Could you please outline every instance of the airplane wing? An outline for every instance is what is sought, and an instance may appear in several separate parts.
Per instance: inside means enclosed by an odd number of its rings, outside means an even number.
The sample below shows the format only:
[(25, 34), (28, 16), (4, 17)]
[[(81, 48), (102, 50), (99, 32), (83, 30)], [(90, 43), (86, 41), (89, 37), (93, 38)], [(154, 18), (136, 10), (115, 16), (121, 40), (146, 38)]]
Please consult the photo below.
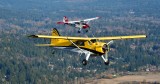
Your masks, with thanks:
[(82, 40), (86, 41), (93, 40), (115, 40), (128, 39), (133, 39), (144, 38), (148, 37), (145, 35), (139, 35), (125, 36), (117, 36), (103, 37), (94, 37), (96, 38), (92, 37), (91, 38), (89, 37), (75, 37), (61, 36), (54, 36), (40, 35), (31, 35), (27, 37), (40, 38), (53, 39), (61, 39), (74, 40)]
[(105, 37), (99, 37), (96, 39), (101, 40), (114, 40), (127, 39), (133, 39), (144, 38), (148, 37), (145, 35), (134, 35), (130, 36), (117, 36)]
[(68, 24), (79, 24), (83, 21), (78, 20), (80, 21), (69, 21)]
[(92, 40), (90, 38), (82, 37), (74, 37), (60, 36), (54, 36), (40, 35), (31, 35), (27, 37), (38, 38), (52, 39), (62, 39), (75, 40)]
[(74, 21), (69, 21), (68, 23), (72, 24), (77, 23), (86, 22), (90, 22), (88, 21), (99, 19), (99, 17), (94, 17), (96, 18), (91, 18), (82, 20)]
[(94, 17), (96, 18), (91, 18), (83, 20), (83, 21), (87, 22), (88, 21), (99, 19), (99, 17)]
[(81, 22), (81, 20), (76, 20), (78, 21), (69, 21), (69, 23), (74, 23)]

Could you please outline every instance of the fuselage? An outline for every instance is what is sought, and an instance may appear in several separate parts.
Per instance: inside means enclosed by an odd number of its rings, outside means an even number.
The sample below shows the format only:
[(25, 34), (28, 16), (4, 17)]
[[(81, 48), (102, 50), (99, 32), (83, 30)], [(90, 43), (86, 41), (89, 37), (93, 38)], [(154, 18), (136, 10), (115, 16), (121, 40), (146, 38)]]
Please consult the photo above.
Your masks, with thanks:
[(75, 40), (71, 40), (59, 39), (53, 39), (55, 40), (51, 41), (52, 46), (55, 47), (73, 47), (77, 48), (77, 46), (82, 49), (87, 50), (96, 54), (104, 54), (105, 52), (103, 48), (105, 44), (106, 47), (106, 43), (103, 42), (91, 41)]
[(87, 23), (67, 23), (69, 22), (65, 23), (64, 24), (77, 28), (81, 28), (86, 29), (90, 27)]

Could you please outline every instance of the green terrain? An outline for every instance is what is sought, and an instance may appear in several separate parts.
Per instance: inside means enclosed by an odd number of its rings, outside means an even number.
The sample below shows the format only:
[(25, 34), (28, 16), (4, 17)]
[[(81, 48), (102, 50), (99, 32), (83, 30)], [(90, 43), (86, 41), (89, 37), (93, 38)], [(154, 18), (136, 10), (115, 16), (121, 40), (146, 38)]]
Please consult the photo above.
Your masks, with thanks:
[[(0, 0), (0, 65), (0, 83), (3, 84), (9, 83), (16, 84), (52, 84), (50, 83), (58, 84), (67, 83), (71, 84), (78, 80), (82, 83), (88, 78), (97, 76), (97, 74), (106, 73), (110, 70), (114, 73), (125, 72), (129, 71), (134, 72), (144, 70), (146, 66), (154, 66), (156, 70), (154, 71), (160, 71), (160, 43), (160, 11), (159, 7), (160, 1), (158, 0), (97, 0), (15, 0), (17, 1), (9, 0)], [(80, 19), (91, 18), (96, 16), (100, 16), (101, 18), (95, 21), (91, 22), (91, 29), (88, 34), (88, 36), (92, 36), (93, 33), (96, 36), (107, 36), (124, 35), (145, 34), (148, 36), (146, 39), (124, 40), (119, 40), (115, 41), (111, 48), (111, 52), (108, 53), (111, 59), (111, 63), (108, 67), (104, 64), (102, 58), (96, 57), (90, 58), (87, 66), (83, 66), (81, 62), (84, 58), (84, 56), (80, 56), (76, 53), (65, 51), (57, 50), (53, 55), (52, 53), (54, 49), (51, 47), (37, 47), (33, 44), (40, 43), (49, 43), (50, 40), (28, 38), (27, 36), (33, 34), (44, 34), (49, 35), (52, 28), (57, 28), (62, 35), (79, 36), (84, 36), (84, 33), (78, 34), (76, 29), (68, 26), (58, 25), (57, 26), (56, 21), (62, 21), (63, 16), (67, 16), (69, 19), (74, 20)]]

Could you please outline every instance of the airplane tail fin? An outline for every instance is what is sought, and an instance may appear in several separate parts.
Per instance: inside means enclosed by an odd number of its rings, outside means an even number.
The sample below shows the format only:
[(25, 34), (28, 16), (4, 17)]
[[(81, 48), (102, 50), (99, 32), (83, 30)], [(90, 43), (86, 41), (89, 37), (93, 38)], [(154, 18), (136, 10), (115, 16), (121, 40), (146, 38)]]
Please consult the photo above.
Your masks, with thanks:
[[(52, 43), (46, 44), (37, 44), (34, 46), (39, 46), (43, 47), (48, 46), (54, 46), (58, 41), (58, 39), (51, 39), (50, 42)], [(60, 36), (60, 35), (57, 29), (55, 27), (52, 31), (52, 36)], [(34, 37), (33, 34), (32, 36), (28, 36), (30, 37)]]
[(55, 27), (52, 31), (52, 36), (60, 36), (60, 35), (57, 29)]
[(63, 18), (63, 22), (66, 23), (69, 21), (67, 17), (65, 15)]
[[(55, 27), (52, 31), (52, 36), (60, 36), (60, 35), (57, 29)], [(51, 44), (55, 44), (58, 40), (59, 39), (51, 39)]]
[(57, 24), (63, 24), (68, 23), (69, 20), (68, 19), (65, 15), (63, 18), (63, 22), (57, 22)]

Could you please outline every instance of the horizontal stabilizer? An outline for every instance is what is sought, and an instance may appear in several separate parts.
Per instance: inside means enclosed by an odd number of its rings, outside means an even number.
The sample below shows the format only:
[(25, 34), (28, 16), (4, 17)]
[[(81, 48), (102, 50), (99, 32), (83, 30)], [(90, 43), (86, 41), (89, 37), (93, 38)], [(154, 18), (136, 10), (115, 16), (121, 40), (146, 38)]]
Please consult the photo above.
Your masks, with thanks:
[(64, 24), (64, 22), (57, 22), (57, 24)]
[(37, 44), (34, 46), (44, 46), (42, 47), (49, 46), (53, 46), (53, 44)]

